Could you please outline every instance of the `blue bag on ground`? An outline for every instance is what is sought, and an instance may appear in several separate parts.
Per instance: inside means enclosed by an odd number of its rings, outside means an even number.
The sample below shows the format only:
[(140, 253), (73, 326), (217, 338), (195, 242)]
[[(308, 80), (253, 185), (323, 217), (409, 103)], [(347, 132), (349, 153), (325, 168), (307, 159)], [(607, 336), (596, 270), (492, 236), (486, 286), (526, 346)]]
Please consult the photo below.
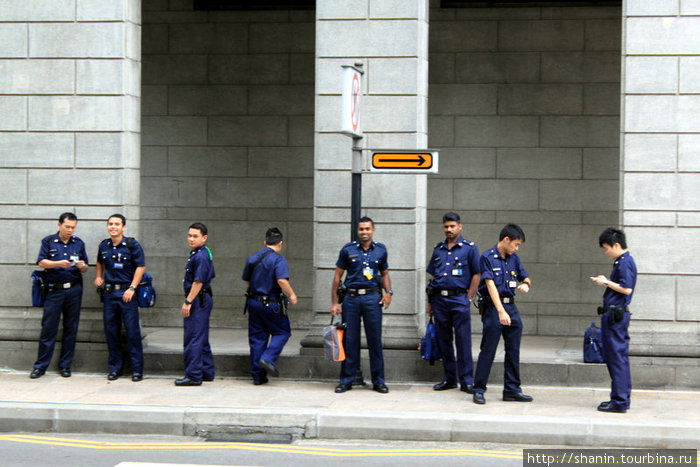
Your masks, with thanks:
[(137, 288), (138, 302), (138, 306), (142, 308), (151, 307), (155, 306), (156, 300), (156, 292), (153, 286), (152, 281), (152, 276), (145, 272)]
[(46, 289), (47, 285), (45, 277), (45, 270), (41, 269), (42, 270), (34, 270), (31, 275), (32, 283), (32, 306), (37, 307), (41, 307), (44, 305), (44, 301), (46, 293)]
[(437, 331), (432, 316), (426, 326), (425, 336), (420, 343), (420, 350), (422, 359), (429, 361), (432, 366), (434, 362), (441, 360), (441, 355), (438, 347), (437, 338)]
[(585, 363), (604, 363), (603, 349), (601, 335), (601, 330), (596, 326), (595, 321), (592, 321), (590, 327), (584, 332), (583, 349), (583, 357)]

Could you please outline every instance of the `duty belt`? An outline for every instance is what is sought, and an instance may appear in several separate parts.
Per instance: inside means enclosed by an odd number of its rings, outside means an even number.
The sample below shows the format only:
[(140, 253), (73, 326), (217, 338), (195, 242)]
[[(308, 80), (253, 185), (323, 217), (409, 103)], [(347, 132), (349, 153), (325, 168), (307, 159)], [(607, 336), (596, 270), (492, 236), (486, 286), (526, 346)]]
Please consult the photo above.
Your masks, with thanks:
[(277, 296), (248, 292), (247, 291), (245, 295), (246, 299), (243, 314), (246, 315), (248, 308), (248, 303), (250, 299), (254, 299), (260, 302), (265, 306), (268, 307), (270, 303), (279, 303), (282, 315), (286, 315), (289, 302), (288, 299), (284, 293), (281, 293)]
[(455, 296), (465, 294), (467, 293), (467, 290), (462, 288), (452, 289), (435, 288), (434, 290), (434, 294), (437, 295), (445, 297)]
[(629, 310), (628, 306), (622, 305), (611, 305), (607, 307), (598, 307), (598, 314), (601, 315), (609, 311), (617, 311), (628, 312)]
[(131, 284), (129, 283), (106, 283), (105, 285), (105, 289), (108, 293), (114, 290), (125, 290), (129, 288)]
[(347, 294), (351, 297), (353, 297), (361, 295), (365, 295), (373, 293), (380, 293), (382, 288), (378, 287), (374, 287), (372, 288), (362, 288), (364, 289), (356, 288), (358, 289), (352, 288), (347, 288)]
[(74, 286), (82, 283), (83, 282), (79, 279), (73, 281), (64, 283), (54, 284), (51, 283), (47, 284), (47, 288), (49, 292), (52, 292), (56, 290), (63, 289), (69, 289)]
[[(197, 296), (199, 298), (200, 302), (200, 306), (203, 307), (205, 306), (205, 295), (210, 295), (213, 299), (213, 292), (211, 288), (212, 287), (203, 287), (200, 291)], [(185, 298), (188, 296), (191, 289), (191, 287), (185, 291)]]
[[(500, 296), (500, 301), (501, 299), (502, 304), (514, 304), (516, 299), (512, 296)], [(490, 305), (493, 303), (491, 299), (490, 295), (488, 295), (484, 297), (484, 302), (486, 305)]]

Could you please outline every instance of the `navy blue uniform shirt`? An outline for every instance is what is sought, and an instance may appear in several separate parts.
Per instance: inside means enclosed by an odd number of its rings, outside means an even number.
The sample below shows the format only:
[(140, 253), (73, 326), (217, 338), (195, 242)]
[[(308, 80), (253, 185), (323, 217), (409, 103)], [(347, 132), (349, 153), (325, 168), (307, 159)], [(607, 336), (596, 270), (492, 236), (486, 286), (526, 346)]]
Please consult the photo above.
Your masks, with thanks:
[(387, 248), (381, 243), (372, 241), (367, 251), (363, 250), (358, 241), (346, 243), (340, 251), (336, 266), (346, 271), (346, 277), (344, 283), (348, 288), (372, 288), (381, 286), (381, 273), (389, 268)]
[[(613, 262), (613, 269), (610, 275), (610, 281), (614, 282), (625, 288), (635, 289), (637, 274), (637, 270), (635, 262), (629, 252), (625, 252)], [(630, 304), (633, 294), (627, 295), (615, 291), (607, 287), (604, 293), (603, 300), (603, 306), (606, 307), (614, 305), (626, 306)]]
[[(289, 279), (289, 268), (286, 260), (282, 255), (278, 254), (271, 248), (266, 246), (259, 252), (249, 257), (243, 271), (242, 280), (250, 282), (250, 291), (256, 294), (272, 296), (277, 296), (282, 292), (277, 280), (281, 279)], [(260, 256), (270, 251), (254, 269), (253, 267), (260, 257)]]
[(479, 288), (480, 294), (485, 297), (489, 296), (485, 282), (486, 278), (494, 281), (500, 296), (515, 296), (518, 281), (521, 282), (530, 275), (524, 268), (518, 255), (514, 253), (504, 258), (497, 249), (497, 244), (492, 247), (481, 255), (481, 282)]
[(203, 288), (209, 287), (211, 280), (215, 277), (215, 273), (213, 261), (213, 255), (206, 245), (190, 251), (190, 256), (187, 260), (183, 282), (185, 293), (188, 293), (195, 281), (201, 281)]
[(121, 242), (115, 246), (110, 238), (104, 240), (99, 244), (97, 261), (104, 266), (104, 279), (106, 283), (130, 283), (134, 276), (135, 271), (137, 267), (145, 266), (145, 255), (139, 243), (133, 238), (123, 237)]
[(426, 272), (434, 277), (430, 282), (430, 286), (446, 289), (468, 289), (473, 275), (480, 273), (480, 262), (478, 249), (474, 242), (466, 241), (460, 235), (452, 249), (448, 249), (446, 241), (440, 242), (435, 248)]
[[(73, 236), (64, 244), (60, 239), (58, 233), (43, 237), (37, 261), (38, 263), (45, 258), (52, 261), (69, 260), (76, 262), (82, 259), (87, 265), (88, 261), (84, 242), (79, 237)], [(67, 268), (56, 268), (46, 269), (46, 276), (49, 283), (56, 284), (72, 282), (81, 279), (82, 275), (76, 266), (73, 265)]]

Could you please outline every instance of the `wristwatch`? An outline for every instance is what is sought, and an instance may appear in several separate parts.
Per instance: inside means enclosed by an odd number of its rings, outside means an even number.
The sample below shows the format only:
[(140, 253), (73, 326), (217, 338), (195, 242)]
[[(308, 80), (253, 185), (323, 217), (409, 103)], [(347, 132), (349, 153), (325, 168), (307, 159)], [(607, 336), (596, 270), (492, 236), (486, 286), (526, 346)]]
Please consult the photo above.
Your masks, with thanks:
[(184, 302), (187, 305), (192, 305), (193, 302), (189, 301), (186, 298)]
[(386, 293), (392, 295), (393, 297), (394, 293), (393, 290), (389, 290), (387, 291), (386, 292)]
[(130, 290), (136, 290), (136, 287), (132, 285), (131, 285), (127, 288)]

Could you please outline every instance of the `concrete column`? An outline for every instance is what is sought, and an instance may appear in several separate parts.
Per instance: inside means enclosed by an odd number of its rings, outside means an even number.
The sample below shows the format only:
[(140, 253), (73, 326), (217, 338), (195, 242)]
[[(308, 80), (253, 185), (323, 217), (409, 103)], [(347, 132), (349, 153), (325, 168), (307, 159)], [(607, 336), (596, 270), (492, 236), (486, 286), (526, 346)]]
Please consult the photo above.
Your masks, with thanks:
[(690, 0), (668, 1), (628, 0), (623, 9), (624, 31), (623, 50), (622, 191), (622, 223), (626, 229), (631, 249), (637, 261), (639, 277), (633, 302), (637, 332), (646, 334), (650, 354), (700, 355), (700, 309), (697, 299), (700, 288), (700, 263), (690, 260), (692, 248), (700, 234), (700, 87), (697, 79), (700, 71), (700, 3)]
[[(12, 230), (13, 247), (0, 250), (0, 282), (22, 284), (16, 288), (6, 288), (1, 304), (3, 308), (29, 306), (29, 270), (33, 269), (41, 238), (56, 230), (56, 220), (62, 211), (75, 211), (81, 221), (77, 234), (87, 242), (89, 259), (94, 262), (98, 241), (106, 236), (104, 219), (115, 211), (123, 212), (129, 220), (129, 234), (137, 234), (139, 214), (140, 48), (141, 0), (37, 0), (17, 2), (2, 0), (0, 4), (0, 217), (13, 220), (3, 226)], [(97, 305), (94, 294), (85, 294), (86, 306)], [(9, 280), (17, 273), (27, 279), (19, 282)]]
[[(317, 2), (316, 45), (314, 224), (314, 323), (302, 346), (319, 346), (321, 330), (329, 321), (331, 283), (339, 250), (350, 238), (351, 172), (352, 139), (339, 133), (341, 114), (341, 66), (362, 62), (365, 70), (362, 108), (363, 148), (425, 149), (427, 144), (428, 1), (378, 0), (358, 0), (347, 2), (321, 0)], [(362, 215), (373, 217), (377, 229), (374, 240), (387, 244), (394, 296), (391, 307), (384, 314), (384, 346), (388, 349), (416, 349), (418, 330), (424, 314), (426, 195), (427, 184), (426, 175), (365, 174), (362, 183)]]

